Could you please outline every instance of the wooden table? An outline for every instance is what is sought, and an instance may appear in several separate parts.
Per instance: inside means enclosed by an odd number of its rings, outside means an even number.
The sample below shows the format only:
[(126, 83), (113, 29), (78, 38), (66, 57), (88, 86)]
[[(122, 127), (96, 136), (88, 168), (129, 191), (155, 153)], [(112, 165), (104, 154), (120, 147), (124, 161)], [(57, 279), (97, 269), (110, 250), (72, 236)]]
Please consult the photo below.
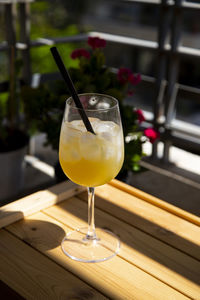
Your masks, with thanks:
[(87, 195), (85, 189), (70, 182), (62, 183), (47, 190), (40, 191), (17, 201), (0, 208), (0, 270), (0, 299), (94, 299), (154, 299), (165, 300), (174, 299), (200, 299), (200, 222), (199, 218), (145, 193), (118, 181), (114, 180), (109, 184), (96, 188), (96, 205), (95, 212), (97, 226), (108, 228), (120, 237), (121, 243), (121, 249), (119, 255), (107, 261), (99, 263), (82, 263), (74, 261), (63, 254), (60, 244), (66, 232), (73, 228), (79, 227), (87, 223)]

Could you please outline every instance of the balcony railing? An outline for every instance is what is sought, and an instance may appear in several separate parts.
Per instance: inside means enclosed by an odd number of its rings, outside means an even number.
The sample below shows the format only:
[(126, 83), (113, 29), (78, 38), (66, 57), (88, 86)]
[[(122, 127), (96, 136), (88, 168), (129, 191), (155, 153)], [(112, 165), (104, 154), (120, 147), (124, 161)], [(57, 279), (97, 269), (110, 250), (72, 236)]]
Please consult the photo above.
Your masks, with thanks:
[[(177, 77), (180, 59), (183, 55), (189, 57), (200, 64), (200, 49), (185, 47), (180, 45), (182, 14), (185, 9), (200, 10), (200, 4), (196, 3), (191, 3), (181, 0), (125, 0), (128, 2), (153, 5), (157, 5), (160, 10), (160, 19), (157, 31), (157, 41), (152, 41), (106, 33), (90, 32), (73, 36), (54, 38), (39, 38), (33, 41), (30, 40), (30, 7), (32, 0), (24, 0), (18, 1), (20, 26), (20, 41), (16, 40), (16, 30), (14, 22), (16, 15), (15, 5), (17, 1), (0, 1), (5, 6), (6, 42), (0, 43), (0, 51), (6, 51), (9, 53), (10, 46), (14, 46), (17, 50), (22, 52), (23, 66), (23, 80), (27, 83), (36, 85), (40, 81), (48, 80), (57, 74), (49, 74), (35, 75), (31, 73), (30, 48), (63, 43), (68, 43), (86, 41), (89, 36), (99, 36), (114, 44), (127, 45), (134, 48), (144, 49), (152, 52), (156, 55), (158, 68), (156, 77), (142, 76), (142, 81), (141, 88), (147, 84), (152, 87), (155, 94), (154, 98), (153, 111), (152, 117), (149, 120), (155, 127), (162, 130), (162, 140), (164, 144), (164, 149), (162, 158), (166, 163), (169, 159), (169, 154), (170, 146), (174, 143), (178, 143), (184, 148), (188, 143), (195, 149), (200, 149), (200, 131), (198, 126), (174, 119), (176, 102), (178, 93), (183, 98), (187, 97), (192, 101), (196, 101), (200, 104), (200, 89), (182, 85), (177, 82)], [(152, 151), (152, 157), (157, 159), (157, 144), (154, 143)], [(0, 83), (0, 93), (8, 89), (8, 83)], [(172, 14), (172, 26), (170, 26), (169, 18), (169, 14)], [(170, 42), (167, 42), (167, 37), (169, 33), (171, 37)], [(168, 66), (168, 76), (166, 71)]]

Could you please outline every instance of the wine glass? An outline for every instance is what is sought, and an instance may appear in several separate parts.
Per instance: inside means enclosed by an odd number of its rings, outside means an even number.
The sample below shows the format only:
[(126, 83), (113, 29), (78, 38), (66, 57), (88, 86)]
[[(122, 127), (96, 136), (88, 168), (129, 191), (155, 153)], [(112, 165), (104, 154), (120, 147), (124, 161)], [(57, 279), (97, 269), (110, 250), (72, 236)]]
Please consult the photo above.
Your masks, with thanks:
[(94, 213), (94, 191), (95, 187), (105, 184), (115, 177), (121, 169), (124, 158), (124, 141), (118, 102), (115, 98), (108, 95), (89, 93), (79, 95), (84, 110), (93, 128), (94, 134), (86, 130), (86, 128), (81, 118), (80, 109), (76, 107), (72, 97), (67, 100), (60, 134), (59, 153), (59, 158), (62, 169), (69, 179), (78, 184), (87, 187), (88, 193), (88, 228), (79, 228), (69, 232), (63, 240), (61, 245), (63, 250), (66, 255), (75, 260), (83, 262), (97, 262), (104, 261), (113, 257), (119, 252), (120, 246), (120, 242), (117, 236), (111, 232), (105, 229), (95, 228)]

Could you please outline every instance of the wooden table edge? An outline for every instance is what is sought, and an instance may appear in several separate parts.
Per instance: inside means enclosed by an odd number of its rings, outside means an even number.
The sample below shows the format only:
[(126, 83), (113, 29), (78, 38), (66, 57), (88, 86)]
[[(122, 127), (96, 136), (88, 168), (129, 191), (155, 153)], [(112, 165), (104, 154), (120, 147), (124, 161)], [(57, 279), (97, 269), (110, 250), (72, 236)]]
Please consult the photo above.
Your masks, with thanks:
[(78, 185), (70, 181), (66, 181), (55, 185), (47, 189), (39, 191), (24, 197), (8, 204), (0, 207), (0, 229), (7, 226), (26, 217), (49, 207), (69, 198), (83, 192), (86, 188)]
[(115, 179), (108, 183), (113, 186), (140, 199), (171, 213), (196, 225), (200, 226), (200, 218), (186, 211), (171, 204), (167, 203), (167, 202), (149, 194), (142, 191), (136, 188), (118, 180)]
[[(86, 188), (78, 185), (70, 181), (66, 181), (55, 185), (45, 190), (39, 191), (15, 201), (1, 207), (0, 208), (0, 228), (7, 226), (11, 224), (24, 218), (25, 217), (49, 207), (69, 198), (78, 194), (86, 190)], [(114, 187), (123, 191), (151, 204), (169, 212), (196, 225), (200, 225), (200, 218), (194, 215), (172, 205), (151, 195), (115, 179), (114, 179), (108, 184)]]

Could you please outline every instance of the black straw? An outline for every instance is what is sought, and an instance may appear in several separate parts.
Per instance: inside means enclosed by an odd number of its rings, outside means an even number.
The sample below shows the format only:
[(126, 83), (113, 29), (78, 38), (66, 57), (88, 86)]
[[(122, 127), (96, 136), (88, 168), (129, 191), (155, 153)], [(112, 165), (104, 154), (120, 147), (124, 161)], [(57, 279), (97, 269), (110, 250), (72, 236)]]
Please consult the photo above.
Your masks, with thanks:
[(87, 130), (92, 133), (95, 134), (95, 133), (89, 120), (85, 112), (81, 102), (76, 91), (72, 81), (68, 72), (64, 64), (56, 47), (52, 47), (51, 49), (50, 47), (51, 52), (58, 67), (63, 78), (67, 85), (75, 104), (79, 110), (80, 115), (82, 119)]

